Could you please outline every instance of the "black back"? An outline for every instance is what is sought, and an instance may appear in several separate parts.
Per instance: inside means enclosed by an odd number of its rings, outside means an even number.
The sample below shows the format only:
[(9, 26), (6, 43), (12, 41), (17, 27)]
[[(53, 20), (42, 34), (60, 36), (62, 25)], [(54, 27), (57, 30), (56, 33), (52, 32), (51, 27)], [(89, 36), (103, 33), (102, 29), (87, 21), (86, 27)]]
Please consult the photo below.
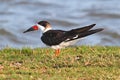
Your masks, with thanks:
[(56, 45), (60, 44), (62, 41), (66, 40), (66, 37), (64, 37), (65, 31), (57, 30), (50, 30), (44, 33), (43, 34), (41, 38), (41, 39), (45, 44), (49, 46)]

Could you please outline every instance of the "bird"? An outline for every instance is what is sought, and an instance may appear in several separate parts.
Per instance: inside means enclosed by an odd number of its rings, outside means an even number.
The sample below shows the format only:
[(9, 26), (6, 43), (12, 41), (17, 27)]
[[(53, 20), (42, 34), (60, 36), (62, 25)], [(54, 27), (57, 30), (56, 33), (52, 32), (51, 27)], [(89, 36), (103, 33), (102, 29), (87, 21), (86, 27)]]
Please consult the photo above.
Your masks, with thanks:
[(60, 29), (56, 30), (52, 29), (51, 24), (47, 21), (39, 21), (38, 23), (33, 26), (29, 28), (25, 31), (23, 33), (29, 32), (31, 31), (35, 31), (40, 29), (42, 31), (42, 35), (41, 38), (42, 42), (48, 46), (49, 46), (54, 49), (55, 49), (55, 56), (59, 56), (60, 52), (60, 49), (63, 48), (67, 47), (74, 44), (80, 40), (81, 39), (92, 34), (99, 32), (105, 29), (102, 28), (92, 29), (96, 24), (93, 24), (78, 28), (74, 29), (66, 30), (68, 31), (62, 30), (58, 30)]

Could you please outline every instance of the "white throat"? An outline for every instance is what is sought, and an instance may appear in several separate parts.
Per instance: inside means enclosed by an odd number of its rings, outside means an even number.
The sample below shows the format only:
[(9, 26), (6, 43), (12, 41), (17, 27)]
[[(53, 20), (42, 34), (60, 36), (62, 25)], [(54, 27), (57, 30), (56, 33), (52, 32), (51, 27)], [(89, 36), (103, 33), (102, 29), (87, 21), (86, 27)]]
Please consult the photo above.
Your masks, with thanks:
[(52, 29), (51, 27), (47, 28), (44, 27), (44, 26), (37, 24), (36, 25), (40, 28), (38, 29), (42, 29), (40, 30), (44, 33)]
[(46, 28), (43, 32), (43, 33), (48, 31), (52, 29), (53, 28)]

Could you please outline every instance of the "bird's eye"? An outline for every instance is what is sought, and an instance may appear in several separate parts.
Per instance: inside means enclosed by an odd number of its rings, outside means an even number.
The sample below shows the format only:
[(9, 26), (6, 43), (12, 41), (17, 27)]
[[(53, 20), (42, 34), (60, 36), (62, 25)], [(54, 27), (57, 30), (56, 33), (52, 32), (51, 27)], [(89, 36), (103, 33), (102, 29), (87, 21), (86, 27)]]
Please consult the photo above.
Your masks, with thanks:
[(42, 26), (46, 27), (46, 24), (42, 24)]

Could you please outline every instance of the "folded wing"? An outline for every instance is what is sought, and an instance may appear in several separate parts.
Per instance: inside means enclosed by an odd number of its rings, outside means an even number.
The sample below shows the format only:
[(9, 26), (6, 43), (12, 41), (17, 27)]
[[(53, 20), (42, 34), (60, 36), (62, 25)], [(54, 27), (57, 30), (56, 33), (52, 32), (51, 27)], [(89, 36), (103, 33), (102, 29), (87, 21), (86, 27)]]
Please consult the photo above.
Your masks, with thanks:
[(85, 37), (92, 34), (99, 32), (103, 30), (103, 28), (100, 28), (91, 30), (91, 28), (92, 28), (96, 25), (94, 24), (84, 27), (71, 30), (67, 32), (66, 32), (65, 36), (68, 38), (64, 41), (69, 41), (74, 40), (80, 38)]

